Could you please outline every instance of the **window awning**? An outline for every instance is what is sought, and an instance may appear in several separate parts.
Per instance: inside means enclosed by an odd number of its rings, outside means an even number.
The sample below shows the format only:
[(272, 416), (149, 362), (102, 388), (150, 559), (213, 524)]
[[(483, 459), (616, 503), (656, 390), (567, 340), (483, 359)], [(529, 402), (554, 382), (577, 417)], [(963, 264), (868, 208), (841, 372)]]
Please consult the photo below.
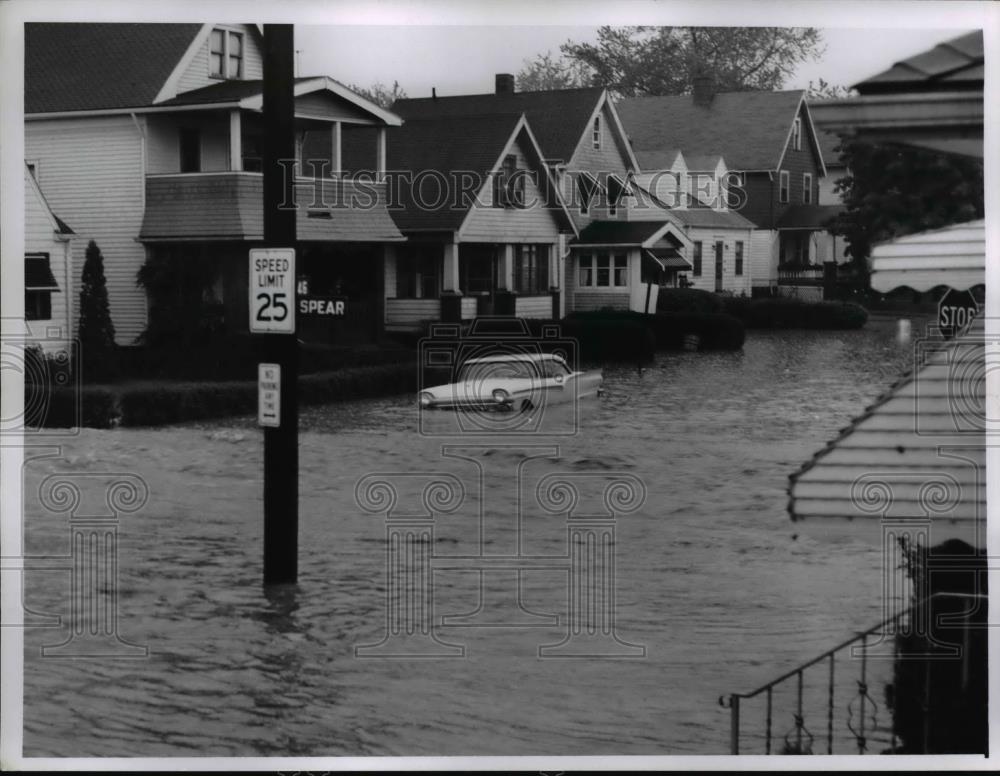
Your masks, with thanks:
[(923, 293), (937, 286), (948, 286), (957, 290), (966, 290), (986, 282), (985, 220), (981, 219), (935, 230), (909, 235), (875, 246), (872, 252), (872, 271), (870, 282), (873, 289), (885, 293), (904, 286)]
[(665, 271), (691, 271), (694, 267), (674, 249), (643, 249), (643, 264), (652, 268), (658, 268)]
[(50, 268), (49, 257), (47, 254), (25, 256), (25, 291), (41, 291), (60, 292), (59, 288)]

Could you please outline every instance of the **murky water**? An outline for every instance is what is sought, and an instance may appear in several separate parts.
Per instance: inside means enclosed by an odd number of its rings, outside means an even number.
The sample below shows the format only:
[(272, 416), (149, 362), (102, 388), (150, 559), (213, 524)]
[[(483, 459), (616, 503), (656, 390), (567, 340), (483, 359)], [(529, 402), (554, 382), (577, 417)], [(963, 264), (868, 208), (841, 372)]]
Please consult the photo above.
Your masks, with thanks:
[[(606, 396), (583, 406), (578, 434), (438, 437), (421, 433), (411, 396), (303, 410), (301, 435), (300, 582), (295, 589), (266, 593), (261, 586), (261, 435), (248, 418), (167, 430), (88, 431), (61, 441), (61, 454), (25, 466), (26, 554), (63, 556), (70, 551), (68, 517), (39, 505), (38, 486), (47, 475), (132, 472), (148, 483), (149, 501), (139, 512), (123, 515), (119, 528), (119, 634), (128, 642), (148, 647), (148, 658), (67, 660), (40, 656), (40, 647), (66, 641), (66, 628), (30, 628), (26, 631), (24, 745), (30, 756), (293, 755), (726, 754), (729, 714), (716, 704), (720, 694), (751, 689), (881, 618), (880, 548), (850, 538), (834, 543), (797, 535), (785, 512), (787, 476), (911, 365), (912, 343), (898, 339), (895, 322), (872, 322), (861, 332), (751, 333), (742, 353), (663, 354), (649, 369), (605, 368)], [(647, 488), (644, 506), (615, 520), (616, 630), (620, 642), (644, 647), (644, 657), (539, 658), (539, 646), (558, 644), (567, 637), (567, 520), (540, 508), (535, 493), (544, 476), (568, 473), (591, 497), (619, 472), (637, 476)], [(463, 506), (434, 520), (433, 611), (439, 641), (464, 649), (464, 656), (432, 659), (357, 657), (355, 647), (379, 643), (387, 631), (385, 514), (363, 511), (355, 501), (355, 484), (369, 473), (382, 473), (400, 489), (399, 513), (413, 510), (419, 472), (453, 474), (465, 489)], [(27, 573), (27, 604), (37, 613), (69, 615), (70, 574), (56, 570)], [(476, 556), (526, 555), (517, 607), (517, 571), (476, 569)]]

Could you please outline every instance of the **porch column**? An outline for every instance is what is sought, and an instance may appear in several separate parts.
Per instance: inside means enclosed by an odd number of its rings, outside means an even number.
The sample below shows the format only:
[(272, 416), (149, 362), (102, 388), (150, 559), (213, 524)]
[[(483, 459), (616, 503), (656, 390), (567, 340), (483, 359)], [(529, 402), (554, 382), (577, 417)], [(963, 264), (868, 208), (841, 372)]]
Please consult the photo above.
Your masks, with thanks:
[(342, 145), (341, 122), (334, 122), (331, 126), (331, 177), (340, 177), (342, 170), (342, 160), (341, 151)]
[(442, 290), (447, 293), (451, 293), (460, 294), (459, 273), (459, 254), (458, 245), (452, 241), (443, 245), (443, 263)]
[(514, 260), (514, 246), (510, 244), (501, 245), (499, 273), (499, 284), (500, 288), (513, 292)]
[(386, 164), (386, 130), (384, 126), (378, 127), (377, 141), (376, 181), (381, 182), (385, 180)]
[(229, 115), (230, 121), (229, 143), (230, 157), (230, 171), (242, 171), (242, 144), (241, 117), (240, 110), (231, 110)]

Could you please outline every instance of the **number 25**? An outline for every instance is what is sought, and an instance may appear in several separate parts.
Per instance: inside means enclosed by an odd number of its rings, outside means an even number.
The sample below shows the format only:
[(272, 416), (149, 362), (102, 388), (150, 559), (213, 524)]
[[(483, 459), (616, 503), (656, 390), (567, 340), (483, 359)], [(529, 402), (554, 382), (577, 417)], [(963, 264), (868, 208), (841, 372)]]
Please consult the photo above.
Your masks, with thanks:
[[(263, 301), (263, 305), (259, 307), (256, 317), (257, 321), (283, 321), (287, 318), (288, 310), (286, 304), (282, 301), (286, 295), (283, 291), (272, 294), (265, 292), (259, 293), (256, 297), (258, 301)], [(273, 315), (265, 314), (269, 308), (273, 308), (276, 312), (280, 309), (281, 312)]]

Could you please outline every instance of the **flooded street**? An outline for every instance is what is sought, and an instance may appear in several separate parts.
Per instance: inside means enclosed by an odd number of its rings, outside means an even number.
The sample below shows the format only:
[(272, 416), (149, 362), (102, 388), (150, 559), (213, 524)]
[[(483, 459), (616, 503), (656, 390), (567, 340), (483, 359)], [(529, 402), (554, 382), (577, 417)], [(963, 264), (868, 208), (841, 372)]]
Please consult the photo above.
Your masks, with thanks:
[[(308, 755), (727, 754), (729, 714), (716, 703), (721, 694), (752, 689), (882, 618), (880, 548), (858, 538), (835, 542), (797, 535), (785, 512), (787, 477), (912, 364), (913, 342), (897, 338), (896, 321), (871, 321), (864, 330), (845, 332), (750, 332), (742, 353), (662, 353), (649, 368), (605, 367), (605, 396), (582, 405), (578, 434), (438, 437), (420, 431), (412, 395), (301, 410), (299, 584), (294, 590), (262, 591), (262, 434), (248, 418), (164, 429), (91, 430), (60, 440), (61, 455), (25, 465), (25, 554), (51, 557), (70, 553), (68, 515), (43, 508), (36, 494), (45, 476), (128, 472), (140, 476), (149, 488), (149, 503), (119, 524), (119, 635), (149, 649), (147, 658), (72, 660), (40, 656), (40, 647), (66, 641), (68, 629), (31, 627), (25, 631), (24, 748), (26, 756)], [(559, 644), (566, 636), (569, 565), (554, 561), (524, 570), (477, 570), (469, 559), (480, 554), (567, 557), (567, 520), (539, 506), (537, 492), (545, 476), (570, 475), (585, 489), (622, 473), (637, 476), (647, 489), (643, 506), (615, 519), (615, 630), (621, 642), (645, 648), (635, 657), (539, 658), (539, 646)], [(464, 489), (464, 501), (454, 512), (435, 515), (432, 576), (435, 631), (441, 641), (464, 649), (464, 655), (431, 659), (356, 657), (355, 648), (383, 640), (387, 628), (386, 515), (358, 507), (356, 483), (375, 472), (398, 484), (400, 511), (412, 504), (419, 472), (455, 477)], [(68, 614), (70, 575), (65, 570), (26, 573), (26, 605), (39, 614)]]

